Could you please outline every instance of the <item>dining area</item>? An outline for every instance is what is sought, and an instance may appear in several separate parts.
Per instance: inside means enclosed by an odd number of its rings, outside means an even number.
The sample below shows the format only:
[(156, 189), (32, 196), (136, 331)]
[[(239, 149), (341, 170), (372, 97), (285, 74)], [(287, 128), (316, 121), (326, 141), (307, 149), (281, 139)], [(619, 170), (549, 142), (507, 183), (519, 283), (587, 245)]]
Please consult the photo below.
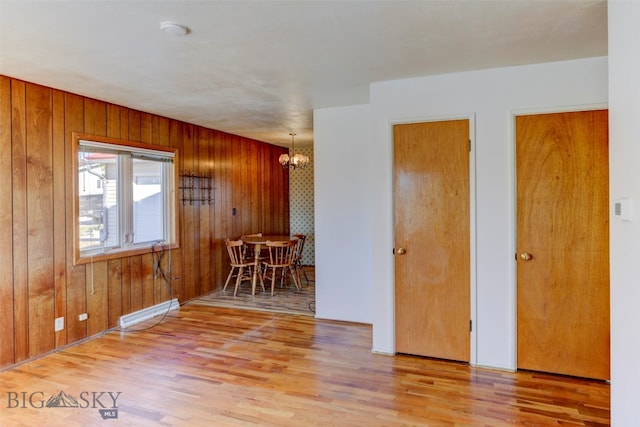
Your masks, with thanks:
[(315, 315), (315, 267), (305, 263), (303, 252), (309, 236), (301, 233), (289, 234), (279, 234), (253, 233), (242, 235), (234, 239), (225, 238), (224, 243), (228, 257), (228, 273), (223, 287), (193, 301), (194, 304), (286, 313), (290, 314), (311, 316)]
[[(302, 266), (301, 261), (306, 235), (302, 234), (286, 235), (264, 235), (260, 233), (241, 236), (240, 240), (244, 243), (244, 261), (250, 269), (252, 295), (255, 295), (257, 280), (259, 279), (264, 292), (264, 280), (270, 280), (271, 288), (271, 296), (273, 296), (275, 284), (279, 273), (281, 286), (288, 274), (297, 290), (301, 290), (301, 276)], [(236, 279), (236, 288), (242, 278), (241, 272), (238, 272)], [(233, 274), (233, 267), (225, 284), (225, 288)]]
[[(229, 184), (235, 186), (235, 180), (222, 179), (216, 201), (210, 206), (220, 210), (220, 218), (212, 222), (211, 216), (200, 210), (199, 217), (194, 214), (192, 224), (209, 224), (215, 227), (204, 233), (210, 238), (201, 240), (200, 251), (188, 251), (192, 256), (184, 257), (184, 277), (202, 277), (201, 293), (189, 300), (194, 303), (239, 308), (248, 308), (308, 315), (315, 315), (315, 232), (313, 146), (299, 147), (295, 150), (309, 157), (310, 161), (306, 168), (291, 168), (276, 161), (283, 152), (276, 147), (269, 152), (255, 153), (251, 148), (240, 150), (237, 162), (251, 166), (246, 171), (256, 171), (258, 175), (248, 175), (241, 194), (229, 193)], [(208, 248), (212, 263), (196, 262)], [(192, 210), (190, 204), (184, 212), (191, 214)], [(225, 197), (223, 202), (218, 203), (218, 195)]]

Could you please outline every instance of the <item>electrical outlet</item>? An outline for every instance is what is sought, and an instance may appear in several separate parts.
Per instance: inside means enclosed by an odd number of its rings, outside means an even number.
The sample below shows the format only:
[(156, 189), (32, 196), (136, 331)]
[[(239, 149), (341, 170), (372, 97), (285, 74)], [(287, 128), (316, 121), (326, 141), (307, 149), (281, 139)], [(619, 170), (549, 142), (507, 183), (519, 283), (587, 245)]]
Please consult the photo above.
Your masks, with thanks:
[(60, 317), (55, 319), (55, 333), (64, 329), (64, 317)]
[(79, 315), (78, 318), (79, 321), (84, 321), (88, 319), (88, 315), (87, 313), (83, 313)]

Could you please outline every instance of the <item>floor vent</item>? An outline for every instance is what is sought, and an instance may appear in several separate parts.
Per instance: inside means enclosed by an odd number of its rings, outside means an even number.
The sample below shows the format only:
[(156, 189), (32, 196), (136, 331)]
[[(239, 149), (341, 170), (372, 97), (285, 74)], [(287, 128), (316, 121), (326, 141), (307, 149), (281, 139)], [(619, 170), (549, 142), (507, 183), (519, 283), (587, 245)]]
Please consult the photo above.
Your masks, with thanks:
[(162, 315), (169, 311), (179, 309), (179, 304), (178, 299), (174, 298), (174, 299), (128, 314), (120, 317), (119, 322), (121, 328), (126, 328), (130, 326), (160, 315)]

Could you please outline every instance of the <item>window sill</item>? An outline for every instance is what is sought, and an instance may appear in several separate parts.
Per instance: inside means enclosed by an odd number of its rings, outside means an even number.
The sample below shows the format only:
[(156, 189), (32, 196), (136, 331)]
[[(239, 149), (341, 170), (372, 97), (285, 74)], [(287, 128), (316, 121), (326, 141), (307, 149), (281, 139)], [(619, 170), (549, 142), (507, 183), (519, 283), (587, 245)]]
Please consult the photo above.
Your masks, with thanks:
[(74, 265), (83, 265), (100, 261), (105, 261), (130, 257), (143, 255), (161, 251), (162, 249), (169, 250), (179, 249), (179, 244), (174, 243), (162, 246), (158, 244), (135, 248), (136, 249), (129, 249), (117, 251), (105, 252), (100, 252), (93, 255), (84, 255), (76, 254), (74, 257)]

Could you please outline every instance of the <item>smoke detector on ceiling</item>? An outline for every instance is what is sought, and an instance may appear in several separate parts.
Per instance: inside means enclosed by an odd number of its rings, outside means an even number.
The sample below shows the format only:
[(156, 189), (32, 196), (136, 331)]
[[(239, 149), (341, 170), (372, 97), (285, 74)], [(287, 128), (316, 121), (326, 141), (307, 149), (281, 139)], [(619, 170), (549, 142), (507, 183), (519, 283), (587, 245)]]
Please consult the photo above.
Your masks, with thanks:
[(189, 33), (189, 29), (185, 26), (174, 22), (165, 21), (160, 24), (160, 27), (163, 33), (173, 36), (183, 36)]

